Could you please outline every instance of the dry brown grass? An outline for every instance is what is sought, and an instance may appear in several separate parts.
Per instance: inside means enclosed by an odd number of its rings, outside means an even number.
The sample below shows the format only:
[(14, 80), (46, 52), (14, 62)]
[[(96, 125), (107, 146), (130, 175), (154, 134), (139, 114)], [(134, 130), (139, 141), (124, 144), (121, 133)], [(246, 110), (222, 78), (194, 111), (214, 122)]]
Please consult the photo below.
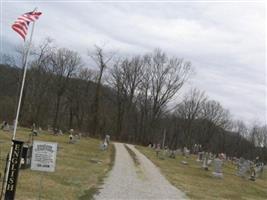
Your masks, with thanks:
[[(171, 183), (178, 188), (185, 192), (190, 199), (203, 199), (207, 200), (222, 199), (245, 200), (252, 199), (250, 200), (259, 199), (267, 199), (267, 174), (266, 169), (262, 178), (257, 179), (255, 182), (241, 178), (235, 175), (236, 171), (235, 166), (228, 162), (223, 166), (224, 178), (222, 179), (217, 179), (212, 176), (211, 171), (206, 171), (201, 168), (200, 164), (196, 162), (196, 156), (190, 156), (190, 158), (186, 159), (181, 156), (177, 156), (176, 159), (166, 158), (163, 160), (156, 157), (155, 151), (149, 148), (137, 146), (138, 149), (143, 153), (154, 163), (160, 168), (162, 172)], [(180, 164), (182, 160), (186, 160), (189, 164), (187, 165)]]
[[(56, 171), (53, 173), (46, 173), (29, 170), (31, 169), (20, 170), (18, 185), (17, 186), (16, 199), (22, 200), (31, 199), (38, 199), (38, 195), (41, 175), (43, 176), (42, 193), (42, 199), (56, 200), (91, 199), (93, 193), (97, 191), (97, 187), (109, 169), (111, 168), (112, 156), (114, 150), (112, 147), (105, 151), (101, 151), (99, 148), (100, 141), (92, 138), (83, 138), (76, 144), (68, 144), (68, 135), (60, 136), (54, 136), (45, 132), (36, 137), (36, 140), (56, 142), (58, 143), (59, 149), (56, 162)], [(1, 158), (5, 157), (10, 147), (10, 143), (11, 133), (0, 131), (0, 142)], [(17, 138), (26, 141), (31, 130), (24, 129), (18, 129)], [(94, 163), (90, 161), (92, 159), (101, 161), (101, 163)], [(1, 161), (1, 171), (3, 172), (4, 161)]]

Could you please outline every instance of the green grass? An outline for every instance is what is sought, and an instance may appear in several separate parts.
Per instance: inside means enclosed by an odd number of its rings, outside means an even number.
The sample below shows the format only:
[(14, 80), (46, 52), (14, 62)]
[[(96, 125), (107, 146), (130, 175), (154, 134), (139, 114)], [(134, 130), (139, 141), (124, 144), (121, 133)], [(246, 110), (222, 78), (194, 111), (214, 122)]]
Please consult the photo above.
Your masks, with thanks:
[[(176, 156), (176, 159), (167, 158), (163, 159), (157, 159), (155, 151), (150, 148), (145, 147), (135, 146), (150, 159), (153, 163), (159, 167), (161, 171), (172, 184), (186, 193), (187, 196), (191, 199), (203, 199), (207, 200), (222, 199), (247, 200), (262, 199), (267, 199), (267, 174), (266, 169), (262, 178), (258, 178), (255, 182), (244, 179), (235, 175), (236, 171), (235, 166), (228, 162), (223, 165), (224, 179), (217, 179), (212, 176), (212, 166), (209, 171), (202, 170), (200, 163), (196, 162), (196, 156), (190, 156), (190, 158), (184, 158), (181, 156)], [(188, 161), (188, 165), (181, 164), (182, 159)]]
[[(97, 192), (98, 188), (106, 174), (111, 169), (114, 158), (114, 149), (112, 144), (107, 151), (101, 151), (99, 148), (100, 141), (92, 138), (82, 138), (77, 144), (68, 144), (68, 135), (60, 136), (55, 136), (44, 132), (35, 138), (36, 140), (56, 142), (58, 143), (59, 150), (57, 154), (56, 167), (56, 171), (52, 173), (48, 173), (33, 171), (29, 169), (24, 170), (20, 170), (19, 178), (17, 186), (16, 199), (20, 200), (31, 199), (38, 199), (38, 195), (41, 176), (43, 176), (42, 187), (42, 192), (41, 199), (57, 200), (62, 199), (66, 200), (79, 199), (92, 199), (93, 194)], [(3, 160), (10, 148), (10, 143), (11, 133), (0, 131), (0, 148), (1, 154), (0, 156)], [(30, 130), (26, 129), (19, 129), (17, 133), (17, 139), (27, 141)], [(0, 169), (3, 174), (4, 163), (1, 159)], [(102, 161), (99, 163), (95, 163), (91, 160), (97, 160)]]

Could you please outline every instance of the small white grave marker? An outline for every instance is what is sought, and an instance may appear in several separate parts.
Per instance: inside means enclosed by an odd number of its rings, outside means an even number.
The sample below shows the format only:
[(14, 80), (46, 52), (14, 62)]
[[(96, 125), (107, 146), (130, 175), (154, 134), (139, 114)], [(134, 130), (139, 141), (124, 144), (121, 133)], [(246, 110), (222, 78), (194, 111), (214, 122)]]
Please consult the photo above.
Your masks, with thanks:
[(55, 170), (56, 163), (57, 143), (48, 142), (40, 141), (34, 141), (33, 144), (32, 158), (31, 165), (31, 170), (41, 171), (48, 172), (54, 172)]

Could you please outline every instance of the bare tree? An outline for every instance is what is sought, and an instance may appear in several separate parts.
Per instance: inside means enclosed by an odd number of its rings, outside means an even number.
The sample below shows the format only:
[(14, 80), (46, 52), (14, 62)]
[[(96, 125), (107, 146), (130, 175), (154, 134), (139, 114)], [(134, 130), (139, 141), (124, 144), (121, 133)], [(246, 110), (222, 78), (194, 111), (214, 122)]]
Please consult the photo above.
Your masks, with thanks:
[(116, 128), (115, 130), (117, 139), (118, 138), (120, 138), (122, 130), (122, 126), (124, 118), (125, 109), (126, 95), (127, 97), (126, 90), (124, 87), (125, 83), (124, 75), (123, 77), (123, 72), (121, 68), (121, 62), (119, 61), (115, 63), (111, 71), (111, 78), (110, 82), (116, 92), (116, 103), (117, 107), (116, 120)]
[(93, 71), (87, 68), (81, 68), (78, 72), (75, 77), (77, 84), (73, 84), (69, 89), (69, 110), (70, 116), (69, 127), (73, 127), (72, 122), (74, 116), (77, 122), (77, 128), (80, 130), (84, 129), (83, 128), (84, 120), (87, 115), (87, 118), (90, 118), (91, 111), (91, 107), (93, 102), (93, 98), (91, 94), (92, 87), (93, 83), (94, 78), (95, 80), (95, 75)]
[(62, 48), (53, 53), (51, 57), (52, 67), (52, 71), (55, 76), (54, 83), (54, 90), (56, 95), (55, 112), (53, 123), (53, 127), (57, 129), (58, 123), (58, 117), (59, 111), (61, 104), (62, 97), (66, 90), (67, 89), (70, 78), (73, 77), (79, 67), (80, 67), (81, 63), (81, 59), (78, 54), (78, 53)]
[(47, 38), (37, 47), (35, 49), (32, 54), (34, 58), (31, 63), (31, 69), (29, 70), (28, 79), (27, 89), (28, 93), (26, 96), (27, 100), (27, 106), (32, 109), (24, 112), (24, 115), (30, 115), (29, 119), (30, 123), (35, 123), (38, 125), (43, 125), (40, 116), (46, 113), (44, 110), (49, 109), (46, 103), (49, 99), (50, 82), (52, 79), (52, 75), (49, 70), (50, 70), (50, 61), (51, 55), (53, 51), (53, 44), (51, 39)]
[(147, 60), (147, 65), (148, 69), (151, 74), (151, 80), (150, 78), (151, 83), (150, 94), (152, 96), (153, 106), (153, 110), (152, 119), (156, 119), (160, 113), (162, 108), (167, 104), (183, 85), (188, 78), (190, 74), (191, 70), (191, 64), (188, 62), (184, 62), (183, 59), (173, 58), (169, 58), (163, 53), (159, 50), (155, 50), (154, 54)]
[(113, 54), (105, 54), (102, 48), (98, 46), (95, 46), (95, 49), (93, 53), (89, 53), (89, 55), (95, 63), (99, 69), (99, 72), (96, 79), (96, 86), (94, 102), (93, 101), (92, 109), (93, 119), (91, 123), (92, 130), (92, 134), (94, 135), (98, 134), (99, 130), (99, 107), (100, 101), (101, 83), (104, 71), (107, 67), (107, 63), (110, 62), (113, 57)]
[(254, 146), (261, 147), (267, 146), (267, 125), (261, 125), (260, 122), (256, 121), (254, 121), (249, 131), (249, 135), (248, 137), (249, 141), (251, 141)]
[(249, 130), (245, 123), (241, 120), (235, 120), (237, 121), (233, 121), (233, 131), (238, 133), (239, 134), (244, 138), (248, 138), (249, 134)]
[(173, 142), (177, 142), (178, 136), (180, 137), (180, 140), (183, 140), (184, 145), (190, 146), (196, 142), (197, 141), (193, 141), (198, 137), (193, 137), (193, 133), (192, 131), (193, 127), (193, 123), (198, 119), (202, 117), (202, 110), (204, 105), (208, 98), (204, 95), (206, 94), (195, 88), (191, 89), (189, 93), (185, 95), (181, 103), (177, 105), (177, 108), (175, 112), (176, 117), (183, 123), (179, 123), (176, 125), (181, 127), (177, 129), (179, 130), (183, 130), (179, 135), (179, 131), (174, 135)]
[(232, 123), (230, 119), (230, 114), (229, 110), (224, 109), (219, 102), (212, 100), (208, 100), (203, 106), (202, 112), (202, 117), (207, 120), (213, 123), (215, 126), (223, 128), (226, 130), (228, 130), (232, 127)]
[[(145, 141), (150, 140), (147, 135), (148, 135), (150, 125), (149, 125), (151, 117), (150, 118), (152, 111), (152, 96), (150, 95), (151, 81), (151, 75), (147, 67), (145, 65), (142, 74), (143, 72), (142, 80), (139, 86), (138, 85), (137, 102), (137, 107), (140, 115), (139, 119), (138, 128), (139, 126), (137, 133), (138, 133), (137, 140), (140, 141)], [(145, 56), (144, 59), (144, 63), (146, 63), (149, 56)]]
[(262, 131), (261, 129), (262, 135), (262, 144), (266, 149), (267, 147), (267, 127), (266, 123), (263, 127), (262, 125)]
[(16, 66), (16, 63), (14, 57), (8, 54), (3, 54), (1, 51), (0, 55), (1, 59), (1, 63), (5, 65), (14, 66)]
[[(116, 132), (117, 132), (119, 138), (123, 137), (122, 133), (126, 133), (129, 135), (130, 130), (130, 126), (133, 126), (133, 111), (136, 99), (136, 95), (137, 89), (141, 82), (142, 78), (142, 71), (143, 63), (140, 57), (135, 57), (131, 59), (125, 59), (117, 62), (114, 66), (111, 71), (111, 85), (116, 89), (117, 105), (117, 128)], [(125, 117), (127, 117), (128, 121), (124, 121)], [(122, 132), (123, 126), (125, 126)]]
[(155, 50), (154, 53), (146, 56), (145, 61), (146, 70), (148, 70), (148, 74), (150, 75), (149, 84), (150, 85), (148, 93), (151, 97), (152, 103), (151, 123), (150, 127), (152, 133), (155, 127), (157, 119), (161, 116), (167, 104), (171, 101), (173, 97), (179, 90), (183, 86), (185, 82), (189, 77), (192, 71), (190, 62), (186, 62), (182, 59), (174, 58), (168, 58), (165, 53), (159, 50)]
[(226, 148), (226, 131), (231, 130), (232, 128), (232, 123), (229, 111), (223, 108), (219, 102), (212, 100), (206, 101), (203, 106), (202, 115), (203, 122), (201, 123), (202, 131), (202, 144), (204, 144), (206, 149), (210, 150), (211, 146), (213, 146), (219, 143), (222, 145), (216, 149), (221, 149), (222, 152), (225, 152)]

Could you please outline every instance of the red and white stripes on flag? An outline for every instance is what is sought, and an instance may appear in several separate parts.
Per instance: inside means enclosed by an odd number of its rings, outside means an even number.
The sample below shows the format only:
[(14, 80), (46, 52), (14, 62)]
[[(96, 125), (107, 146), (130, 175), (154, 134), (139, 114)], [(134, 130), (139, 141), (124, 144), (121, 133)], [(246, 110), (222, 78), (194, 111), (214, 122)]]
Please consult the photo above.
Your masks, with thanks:
[(30, 22), (33, 22), (37, 20), (42, 13), (41, 12), (37, 12), (33, 11), (34, 12), (29, 12), (22, 15), (16, 20), (12, 26), (12, 29), (15, 31), (25, 40), (28, 30), (28, 29)]

